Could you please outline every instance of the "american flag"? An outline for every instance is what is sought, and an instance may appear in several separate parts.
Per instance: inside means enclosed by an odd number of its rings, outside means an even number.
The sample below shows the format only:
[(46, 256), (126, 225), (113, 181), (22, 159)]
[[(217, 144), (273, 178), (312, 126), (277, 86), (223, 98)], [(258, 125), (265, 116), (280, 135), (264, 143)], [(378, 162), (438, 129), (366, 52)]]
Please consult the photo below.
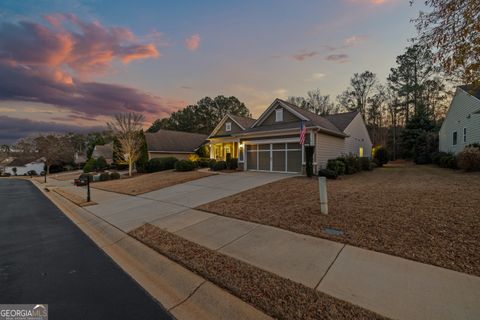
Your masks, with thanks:
[(303, 121), (301, 123), (300, 140), (300, 144), (303, 145), (305, 144), (306, 128)]

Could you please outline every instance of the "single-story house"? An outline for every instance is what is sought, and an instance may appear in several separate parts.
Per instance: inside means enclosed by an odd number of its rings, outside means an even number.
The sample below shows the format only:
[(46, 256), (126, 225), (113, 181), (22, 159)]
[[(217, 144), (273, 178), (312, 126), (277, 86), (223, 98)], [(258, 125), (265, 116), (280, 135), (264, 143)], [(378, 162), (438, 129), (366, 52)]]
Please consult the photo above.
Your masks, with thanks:
[(113, 142), (111, 142), (111, 143), (103, 145), (96, 145), (92, 153), (92, 158), (97, 159), (100, 157), (103, 157), (109, 165), (113, 163)]
[(154, 158), (167, 157), (171, 156), (181, 160), (188, 159), (189, 156), (194, 154), (207, 140), (207, 135), (203, 134), (184, 132), (160, 129), (160, 130), (154, 133), (145, 132), (145, 135), (148, 153), (148, 158), (150, 159)]
[(44, 158), (37, 159), (27, 158), (23, 159), (19, 158), (13, 158), (9, 163), (4, 165), (3, 170), (4, 173), (10, 173), (11, 175), (15, 175), (14, 168), (16, 168), (16, 175), (26, 175), (30, 171), (34, 170), (37, 174), (41, 174), (44, 170), (45, 164)]
[(317, 170), (326, 166), (328, 159), (335, 158), (344, 154), (353, 154), (364, 157), (370, 157), (372, 145), (366, 126), (360, 113), (355, 111), (322, 117), (283, 100), (277, 98), (262, 114), (258, 119), (226, 115), (219, 123), (208, 138), (210, 146), (210, 158), (225, 160), (228, 153), (234, 158), (238, 158), (239, 168), (244, 170), (297, 173), (304, 172), (305, 160), (305, 152), (300, 143), (300, 134), (302, 123), (306, 128), (305, 145), (315, 146), (314, 161), (314, 169)]
[(445, 152), (452, 152), (456, 154), (462, 151), (465, 146), (474, 143), (480, 143), (480, 87), (475, 89), (470, 86), (465, 85), (457, 87), (455, 94), (448, 110), (444, 121), (439, 132), (439, 150)]

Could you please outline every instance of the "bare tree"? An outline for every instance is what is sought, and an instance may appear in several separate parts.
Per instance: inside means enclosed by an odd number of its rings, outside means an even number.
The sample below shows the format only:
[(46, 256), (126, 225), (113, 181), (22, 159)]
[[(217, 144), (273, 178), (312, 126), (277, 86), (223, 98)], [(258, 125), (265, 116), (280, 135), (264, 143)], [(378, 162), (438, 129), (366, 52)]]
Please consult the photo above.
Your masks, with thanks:
[(343, 107), (351, 111), (357, 110), (361, 113), (363, 118), (366, 119), (366, 108), (368, 99), (371, 95), (374, 88), (378, 81), (375, 74), (369, 71), (366, 71), (360, 74), (356, 72), (350, 81), (350, 87), (346, 89), (343, 93), (337, 96), (338, 103)]
[(108, 123), (108, 126), (114, 134), (118, 143), (118, 150), (116, 150), (120, 163), (127, 164), (129, 168), (129, 176), (131, 176), (134, 164), (140, 158), (143, 141), (141, 131), (145, 119), (143, 115), (135, 113), (127, 113), (123, 114), (119, 114), (115, 116), (114, 121)]
[(50, 134), (46, 135), (39, 135), (33, 139), (37, 156), (45, 159), (46, 172), (45, 173), (45, 184), (47, 181), (47, 176), (50, 171), (50, 167), (54, 164), (62, 162), (72, 162), (74, 155), (74, 149), (68, 136), (64, 135), (54, 134)]
[(304, 109), (319, 115), (325, 116), (331, 114), (338, 113), (340, 108), (339, 106), (335, 106), (333, 102), (331, 102), (329, 95), (322, 95), (319, 89), (307, 91), (307, 97), (292, 96), (288, 98), (288, 101)]

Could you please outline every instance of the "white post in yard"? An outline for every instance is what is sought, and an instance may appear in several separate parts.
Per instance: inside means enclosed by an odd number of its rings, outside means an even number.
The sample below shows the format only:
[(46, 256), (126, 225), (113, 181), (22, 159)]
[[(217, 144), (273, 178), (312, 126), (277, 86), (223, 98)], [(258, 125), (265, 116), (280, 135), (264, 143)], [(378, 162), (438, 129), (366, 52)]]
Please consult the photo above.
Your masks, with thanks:
[(319, 184), (320, 204), (320, 210), (322, 214), (327, 214), (328, 216), (328, 204), (327, 193), (326, 178), (324, 177), (319, 177)]

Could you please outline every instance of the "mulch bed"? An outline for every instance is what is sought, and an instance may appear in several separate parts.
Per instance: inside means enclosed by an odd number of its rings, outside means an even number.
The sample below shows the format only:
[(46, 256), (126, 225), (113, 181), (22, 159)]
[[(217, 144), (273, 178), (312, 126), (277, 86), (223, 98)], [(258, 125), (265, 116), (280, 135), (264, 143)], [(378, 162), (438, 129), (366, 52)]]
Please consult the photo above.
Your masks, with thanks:
[(198, 179), (212, 175), (212, 173), (197, 171), (178, 172), (171, 170), (147, 174), (142, 174), (129, 178), (99, 182), (92, 184), (92, 188), (130, 195), (137, 195), (157, 190), (178, 184)]
[(149, 223), (130, 232), (130, 235), (157, 251), (228, 291), (273, 317), (280, 319), (386, 319), (372, 312), (317, 291), (287, 279), (282, 278), (276, 275), (212, 250), (206, 248), (163, 230)]
[[(319, 203), (318, 182), (316, 178), (297, 177), (278, 181), (200, 206), (199, 209), (222, 215), (273, 226), (301, 233), (325, 238), (454, 270), (480, 276), (480, 175), (476, 173), (468, 173), (429, 166), (416, 166), (408, 163), (394, 165), (348, 176), (343, 176), (338, 180), (328, 180), (328, 185), (329, 216), (320, 214)], [(334, 228), (343, 231), (343, 235), (326, 234), (325, 228)]]

